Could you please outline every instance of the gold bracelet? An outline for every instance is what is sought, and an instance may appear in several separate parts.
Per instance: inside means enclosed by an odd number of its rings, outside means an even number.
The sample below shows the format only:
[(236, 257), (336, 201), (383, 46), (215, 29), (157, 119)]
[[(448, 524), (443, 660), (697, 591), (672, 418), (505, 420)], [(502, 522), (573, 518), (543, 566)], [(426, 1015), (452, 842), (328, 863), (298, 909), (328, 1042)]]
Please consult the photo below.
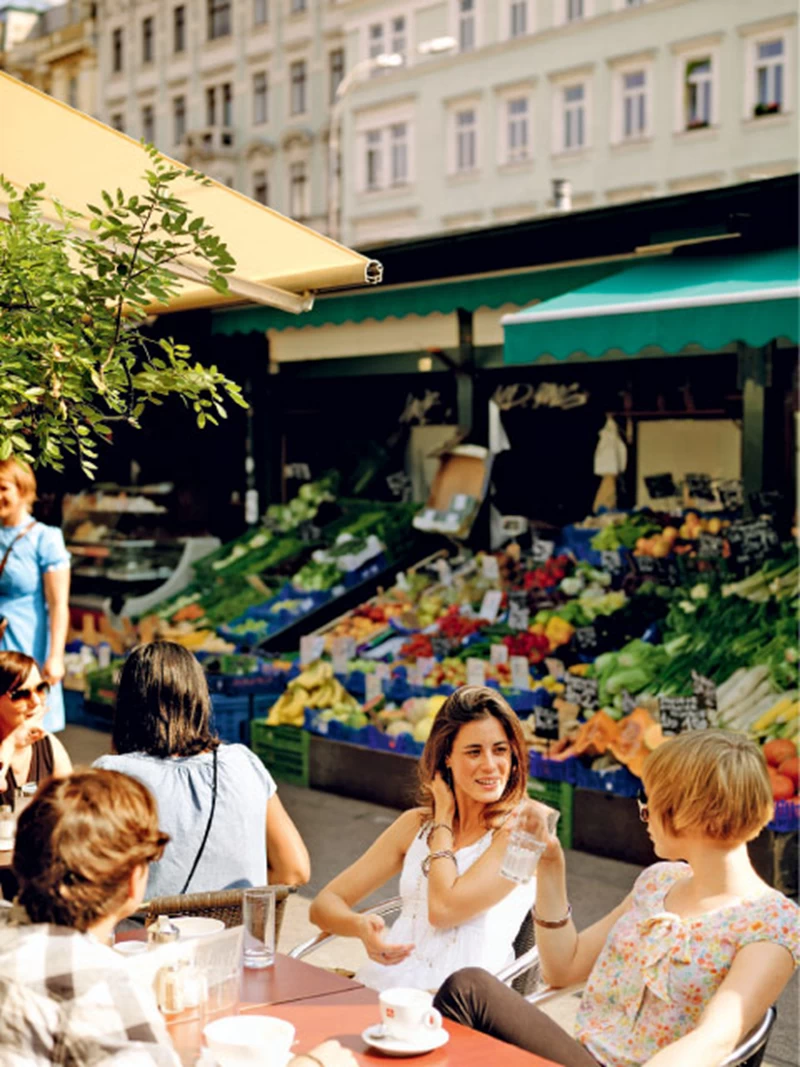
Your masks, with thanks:
[(432, 861), (439, 858), (447, 858), (451, 860), (455, 863), (456, 861), (455, 853), (451, 850), (439, 850), (428, 854), (422, 862), (421, 868), (423, 873), (427, 878)]
[(547, 929), (557, 929), (562, 928), (568, 924), (572, 916), (572, 909), (571, 904), (568, 904), (567, 911), (565, 915), (560, 919), (554, 921), (541, 919), (537, 914), (535, 905), (532, 912), (535, 924)]
[(429, 830), (426, 838), (426, 842), (429, 848), (432, 835), (438, 829), (444, 829), (448, 831), (453, 838), (454, 836), (453, 826), (445, 823), (433, 823)]

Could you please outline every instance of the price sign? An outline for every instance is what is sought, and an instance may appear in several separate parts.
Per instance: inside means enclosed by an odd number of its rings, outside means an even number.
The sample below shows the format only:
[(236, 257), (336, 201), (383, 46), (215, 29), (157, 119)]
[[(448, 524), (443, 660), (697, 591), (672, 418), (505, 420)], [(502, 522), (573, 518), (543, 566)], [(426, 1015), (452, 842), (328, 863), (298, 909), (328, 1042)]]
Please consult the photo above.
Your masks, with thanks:
[(557, 709), (551, 707), (537, 706), (534, 709), (534, 728), (537, 736), (550, 740), (557, 740), (559, 736), (559, 718)]
[(517, 689), (522, 691), (526, 691), (530, 689), (530, 675), (529, 664), (527, 658), (523, 656), (511, 656), (510, 660), (512, 680), (512, 686)]
[(424, 679), (423, 673), (418, 664), (407, 667), (407, 679), (410, 686), (415, 687), (421, 687)]
[(451, 643), (449, 639), (440, 635), (432, 635), (430, 638), (432, 652), (435, 658), (442, 659), (448, 656), (451, 650)]
[(332, 657), (334, 674), (343, 674), (347, 672), (349, 661), (353, 658), (356, 646), (354, 638), (347, 636), (335, 637), (332, 644)]
[(397, 472), (386, 477), (386, 482), (389, 489), (393, 496), (404, 502), (410, 501), (412, 493), (412, 485), (411, 478), (404, 472)]
[(485, 554), (482, 559), (482, 569), (483, 577), (489, 581), (498, 581), (500, 576), (499, 571), (499, 565), (497, 557), (490, 554)]
[(375, 669), (374, 673), (380, 681), (389, 681), (391, 674), (390, 664), (380, 661), (375, 664)]
[(697, 702), (698, 710), (708, 712), (715, 712), (717, 709), (717, 695), (715, 682), (693, 670), (692, 673), (692, 682), (693, 692)]
[(779, 539), (770, 520), (766, 519), (757, 519), (750, 521), (733, 523), (726, 531), (728, 540), (730, 544), (734, 561), (741, 564), (751, 564), (758, 566), (779, 547)]
[(416, 660), (416, 665), (419, 669), (423, 677), (423, 678), (430, 674), (436, 662), (435, 657), (420, 657), (418, 656)]
[(613, 575), (621, 573), (625, 570), (625, 564), (622, 556), (619, 550), (604, 550), (600, 552), (601, 558), (601, 565), (602, 569)]
[(509, 655), (508, 646), (502, 643), (491, 644), (490, 651), (490, 663), (495, 666), (507, 663), (509, 659)]
[(523, 592), (513, 592), (508, 595), (509, 606), (508, 613), (508, 625), (511, 629), (520, 630), (526, 630), (528, 626), (530, 613), (529, 613), (527, 593)]
[(319, 541), (321, 537), (321, 532), (320, 528), (310, 521), (303, 521), (298, 528), (298, 533), (301, 541), (305, 543), (311, 543)]
[(735, 511), (740, 509), (743, 505), (743, 489), (742, 482), (738, 480), (727, 480), (719, 483), (718, 490), (720, 499), (724, 508), (729, 511)]
[(300, 665), (305, 666), (321, 658), (324, 651), (325, 643), (324, 637), (319, 635), (306, 635), (300, 638)]
[(564, 699), (568, 702), (588, 710), (594, 710), (598, 707), (599, 701), (598, 682), (594, 679), (588, 679), (567, 673), (565, 680), (565, 688)]
[(715, 497), (711, 482), (711, 478), (708, 474), (686, 473), (684, 480), (684, 486), (689, 495), (694, 498), (709, 501), (714, 501)]
[(634, 568), (640, 576), (646, 579), (651, 579), (659, 583), (674, 586), (679, 586), (681, 582), (680, 572), (674, 560), (668, 559), (643, 556), (634, 556)]
[(649, 495), (653, 499), (660, 499), (677, 496), (677, 488), (671, 474), (667, 473), (645, 477), (644, 481)]
[(722, 558), (724, 554), (724, 541), (722, 537), (706, 533), (700, 533), (698, 538), (697, 551), (698, 558), (708, 560)]
[(479, 658), (469, 657), (466, 662), (466, 680), (468, 685), (481, 686), (485, 686), (485, 662)]
[(594, 626), (578, 627), (574, 633), (576, 647), (579, 652), (590, 653), (597, 649), (598, 645), (598, 637), (597, 632)]
[(438, 559), (435, 564), (435, 568), (439, 575), (440, 580), (443, 585), (448, 586), (452, 585), (453, 577), (451, 568), (447, 560), (443, 559)]
[(365, 695), (366, 703), (382, 695), (382, 680), (377, 671), (375, 672), (366, 674), (365, 679), (366, 694)]
[(637, 706), (637, 700), (626, 690), (622, 690), (621, 697), (622, 711), (624, 716), (631, 714)]
[(483, 598), (479, 613), (479, 617), (493, 623), (497, 617), (502, 599), (503, 594), (500, 590), (494, 589), (486, 592)]
[(668, 736), (692, 730), (704, 729), (708, 727), (708, 720), (706, 710), (698, 708), (698, 702), (695, 696), (689, 697), (661, 697), (659, 701), (660, 718), (663, 733)]
[(530, 554), (532, 560), (538, 564), (544, 563), (552, 557), (555, 549), (555, 541), (540, 539), (534, 536), (532, 539)]
[(547, 657), (545, 660), (545, 665), (549, 675), (556, 679), (562, 679), (566, 672), (564, 664), (561, 660), (553, 657)]

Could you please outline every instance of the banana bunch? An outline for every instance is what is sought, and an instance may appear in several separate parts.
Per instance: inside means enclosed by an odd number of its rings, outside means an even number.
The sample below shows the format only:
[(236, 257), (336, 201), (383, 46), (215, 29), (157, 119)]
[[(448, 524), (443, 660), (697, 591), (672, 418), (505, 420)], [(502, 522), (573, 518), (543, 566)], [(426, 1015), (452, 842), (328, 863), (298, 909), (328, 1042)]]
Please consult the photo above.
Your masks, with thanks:
[(290, 682), (285, 692), (272, 707), (266, 720), (268, 725), (288, 725), (303, 727), (305, 709), (326, 709), (336, 706), (348, 706), (354, 710), (360, 710), (358, 703), (344, 688), (334, 676), (331, 663), (318, 661)]

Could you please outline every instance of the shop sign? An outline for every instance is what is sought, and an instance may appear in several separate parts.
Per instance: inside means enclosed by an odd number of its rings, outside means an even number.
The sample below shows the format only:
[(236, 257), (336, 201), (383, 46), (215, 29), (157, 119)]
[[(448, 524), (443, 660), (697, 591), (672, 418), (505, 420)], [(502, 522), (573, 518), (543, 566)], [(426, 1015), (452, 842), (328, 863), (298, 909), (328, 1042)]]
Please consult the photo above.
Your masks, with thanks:
[(559, 717), (557, 709), (551, 707), (537, 706), (534, 709), (534, 725), (536, 736), (551, 740), (557, 740), (559, 736)]
[(567, 673), (565, 680), (565, 687), (564, 700), (587, 710), (595, 710), (599, 703), (599, 694), (598, 681)]
[(521, 691), (528, 691), (530, 688), (530, 676), (529, 663), (527, 657), (523, 656), (511, 656), (510, 660), (512, 680), (512, 686)]
[(701, 730), (708, 727), (707, 709), (698, 707), (698, 701), (696, 696), (686, 697), (664, 697), (659, 698), (659, 708), (662, 731), (665, 735), (673, 735), (694, 730)]
[(506, 411), (521, 407), (529, 407), (534, 408), (545, 407), (568, 410), (587, 405), (591, 394), (587, 390), (583, 390), (577, 382), (568, 384), (544, 382), (536, 386), (532, 384), (517, 383), (506, 386), (498, 386), (492, 398), (501, 411)]

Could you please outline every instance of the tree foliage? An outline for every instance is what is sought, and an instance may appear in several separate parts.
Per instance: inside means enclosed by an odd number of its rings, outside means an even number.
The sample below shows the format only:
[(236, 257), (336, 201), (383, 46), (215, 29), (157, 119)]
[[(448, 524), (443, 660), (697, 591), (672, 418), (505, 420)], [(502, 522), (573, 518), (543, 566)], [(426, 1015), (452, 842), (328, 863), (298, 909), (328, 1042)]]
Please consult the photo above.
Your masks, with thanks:
[(0, 460), (13, 453), (37, 465), (63, 470), (66, 453), (76, 454), (86, 475), (93, 477), (99, 441), (111, 441), (115, 421), (137, 426), (147, 404), (160, 405), (166, 396), (177, 395), (195, 411), (198, 428), (226, 417), (225, 399), (246, 408), (239, 386), (213, 366), (207, 368), (193, 359), (189, 347), (169, 339), (152, 340), (143, 333), (148, 308), (180, 292), (180, 282), (169, 266), (187, 259), (216, 291), (225, 293), (234, 262), (223, 241), (172, 192), (179, 177), (207, 184), (203, 175), (177, 168), (147, 145), (149, 164), (140, 194), (102, 191), (100, 204), (88, 204), (86, 215), (54, 204), (60, 220), (55, 226), (42, 216), (44, 184), (32, 184), (20, 193), (0, 175), (0, 181), (9, 199), (9, 223), (0, 225)]

